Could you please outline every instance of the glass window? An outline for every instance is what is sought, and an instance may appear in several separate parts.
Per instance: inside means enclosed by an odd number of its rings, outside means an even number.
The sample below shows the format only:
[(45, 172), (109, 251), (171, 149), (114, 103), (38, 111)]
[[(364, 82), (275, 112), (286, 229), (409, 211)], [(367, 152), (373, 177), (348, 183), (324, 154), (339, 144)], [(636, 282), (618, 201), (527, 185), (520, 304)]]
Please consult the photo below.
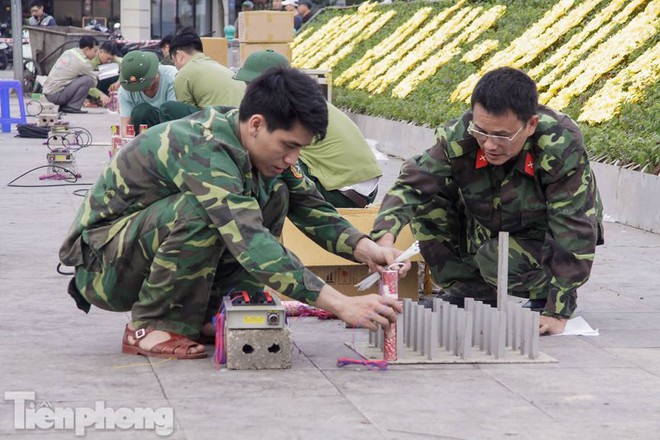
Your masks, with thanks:
[(92, 4), (92, 12), (93, 16), (98, 17), (106, 17), (106, 21), (111, 15), (111, 0), (95, 0)]
[(197, 0), (196, 7), (196, 27), (198, 34), (202, 36), (206, 35), (210, 36), (211, 28), (212, 6), (212, 0)]
[(178, 0), (178, 8), (177, 25), (176, 27), (177, 31), (182, 27), (194, 27), (193, 2), (196, 0)]
[(166, 35), (175, 34), (177, 28), (176, 25), (176, 0), (162, 0), (161, 31), (161, 37)]
[(159, 39), (167, 35), (175, 33), (176, 29), (175, 23), (176, 15), (176, 0), (152, 0), (151, 13), (151, 30), (152, 38)]
[(151, 0), (151, 30), (152, 38), (159, 39), (168, 34), (174, 34), (183, 27), (192, 27), (201, 35), (206, 35), (210, 34), (212, 25), (212, 0)]
[(83, 9), (83, 3), (79, 0), (58, 0), (54, 9), (54, 16), (58, 25), (67, 26), (73, 26), (80, 27), (82, 23)]
[(120, 24), (120, 17), (121, 11), (120, 0), (112, 0), (111, 7), (111, 16), (108, 17), (108, 24), (110, 28), (111, 29), (112, 29), (112, 25), (119, 22)]

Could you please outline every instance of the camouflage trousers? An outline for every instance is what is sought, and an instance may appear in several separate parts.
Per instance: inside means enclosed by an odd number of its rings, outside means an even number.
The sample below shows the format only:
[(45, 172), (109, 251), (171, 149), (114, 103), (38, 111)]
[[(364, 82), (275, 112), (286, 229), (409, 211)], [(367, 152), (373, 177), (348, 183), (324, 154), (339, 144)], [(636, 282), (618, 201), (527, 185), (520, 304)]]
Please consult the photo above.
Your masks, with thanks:
[[(419, 206), (411, 225), (415, 237), (419, 240), (421, 253), (432, 274), (435, 283), (441, 286), (445, 292), (461, 297), (470, 297), (482, 300), (496, 298), (498, 261), (498, 237), (491, 238), (491, 232), (478, 225), (466, 214), (457, 189), (449, 186), (427, 204)], [(509, 294), (534, 299), (547, 299), (549, 278), (546, 273), (543, 262), (551, 255), (552, 241), (542, 230), (537, 233), (520, 236), (509, 234), (508, 283)]]
[[(85, 264), (76, 268), (75, 281), (76, 287), (88, 302), (104, 310), (123, 312), (130, 311), (135, 328), (147, 327), (174, 332), (193, 338), (198, 336), (202, 326), (217, 312), (224, 295), (234, 290), (263, 290), (263, 285), (246, 272), (228, 251), (218, 231), (212, 226), (203, 208), (193, 199), (181, 194), (176, 194), (160, 200), (142, 210), (101, 228), (85, 231), (83, 248)], [(264, 206), (264, 220), (275, 235), (281, 234), (289, 195), (281, 191)], [(95, 249), (88, 243), (99, 243), (92, 237), (95, 233), (108, 235), (108, 228), (116, 230), (105, 244)]]

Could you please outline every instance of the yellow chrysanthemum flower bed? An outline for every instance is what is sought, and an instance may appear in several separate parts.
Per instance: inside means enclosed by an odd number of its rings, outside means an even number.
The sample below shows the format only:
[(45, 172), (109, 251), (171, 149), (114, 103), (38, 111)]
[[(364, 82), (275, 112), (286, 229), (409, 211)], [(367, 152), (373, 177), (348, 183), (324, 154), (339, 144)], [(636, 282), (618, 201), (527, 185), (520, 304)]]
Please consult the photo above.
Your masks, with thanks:
[(483, 73), (500, 66), (513, 66), (527, 71), (537, 82), (542, 102), (583, 122), (587, 143), (595, 155), (614, 161), (635, 163), (649, 171), (660, 172), (660, 130), (656, 123), (660, 118), (660, 0), (517, 0), (499, 1), (439, 0), (435, 2), (418, 2), (387, 4), (363, 3), (357, 8), (327, 10), (307, 25), (292, 45), (294, 65), (303, 68), (332, 70), (335, 102), (359, 112), (435, 125), (462, 114), (474, 86)]

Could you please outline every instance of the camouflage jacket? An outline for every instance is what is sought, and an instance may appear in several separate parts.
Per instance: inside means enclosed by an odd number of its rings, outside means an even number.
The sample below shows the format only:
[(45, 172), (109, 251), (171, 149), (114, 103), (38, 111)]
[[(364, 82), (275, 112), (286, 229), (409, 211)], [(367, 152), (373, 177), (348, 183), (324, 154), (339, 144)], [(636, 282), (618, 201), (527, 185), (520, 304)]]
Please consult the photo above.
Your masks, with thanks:
[(269, 195), (284, 185), (288, 186), (289, 202), (287, 217), (313, 240), (329, 251), (352, 260), (355, 246), (364, 235), (342, 218), (331, 205), (324, 200), (310, 180), (291, 169), (281, 175), (268, 179), (253, 170), (247, 151), (239, 142), (238, 111), (234, 110), (224, 115), (210, 107), (188, 118), (152, 127), (120, 151), (106, 168), (85, 199), (60, 250), (60, 259), (65, 265), (76, 266), (83, 264), (82, 239), (88, 240), (87, 230), (98, 228), (107, 228), (107, 234), (92, 234), (100, 241), (89, 246), (100, 248), (120, 232), (126, 218), (158, 200), (176, 193), (195, 199), (219, 233), (228, 250), (243, 267), (259, 281), (294, 299), (314, 303), (325, 282), (303, 266), (297, 257), (282, 247), (278, 239), (265, 227), (261, 209), (269, 199)]
[(474, 223), (475, 230), (468, 232), (473, 245), (478, 247), (486, 240), (497, 237), (498, 231), (507, 231), (520, 237), (543, 240), (548, 233), (556, 240), (557, 245), (553, 255), (547, 263), (550, 277), (548, 305), (554, 305), (552, 312), (567, 316), (573, 312), (565, 299), (588, 280), (593, 261), (596, 244), (602, 243), (602, 204), (584, 147), (580, 130), (570, 118), (541, 105), (538, 113), (539, 121), (535, 134), (528, 138), (510, 173), (505, 173), (503, 167), (490, 165), (483, 157), (477, 141), (465, 131), (472, 118), (471, 111), (436, 131), (437, 144), (422, 154), (406, 161), (397, 180), (384, 199), (380, 212), (375, 221), (372, 237), (378, 238), (388, 231), (395, 235), (414, 217), (416, 206), (427, 202), (447, 184), (457, 184), (468, 215)]

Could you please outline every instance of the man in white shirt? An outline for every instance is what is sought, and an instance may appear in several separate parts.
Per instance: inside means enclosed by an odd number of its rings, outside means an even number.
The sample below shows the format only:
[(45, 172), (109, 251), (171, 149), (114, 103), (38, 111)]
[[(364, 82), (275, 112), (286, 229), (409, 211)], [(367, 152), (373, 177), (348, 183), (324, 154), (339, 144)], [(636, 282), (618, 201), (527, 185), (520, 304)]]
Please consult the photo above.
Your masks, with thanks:
[(97, 55), (99, 48), (99, 42), (93, 36), (84, 36), (80, 38), (79, 47), (67, 50), (60, 56), (51, 70), (44, 84), (43, 89), (44, 94), (49, 101), (60, 106), (58, 111), (66, 113), (86, 113), (81, 108), (89, 90), (97, 84), (97, 76), (90, 61)]

